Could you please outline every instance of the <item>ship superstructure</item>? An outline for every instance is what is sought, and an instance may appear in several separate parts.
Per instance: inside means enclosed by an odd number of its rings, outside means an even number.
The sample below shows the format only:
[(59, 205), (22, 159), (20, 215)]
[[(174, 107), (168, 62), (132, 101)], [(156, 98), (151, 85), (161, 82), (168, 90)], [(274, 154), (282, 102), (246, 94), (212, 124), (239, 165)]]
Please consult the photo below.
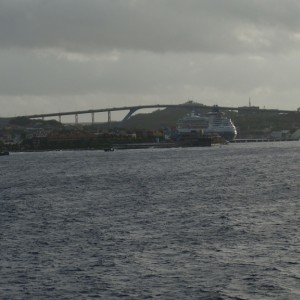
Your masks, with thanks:
[(191, 114), (186, 115), (184, 118), (178, 120), (177, 125), (177, 129), (179, 133), (184, 133), (197, 132), (203, 133), (204, 129), (208, 128), (209, 124), (209, 122), (208, 118), (206, 118), (192, 111)]
[(237, 133), (236, 129), (233, 123), (230, 118), (226, 117), (224, 113), (219, 110), (218, 106), (214, 106), (213, 110), (203, 115), (196, 114), (193, 110), (191, 114), (190, 114), (181, 119), (177, 123), (177, 130), (179, 134), (186, 134), (195, 132), (196, 133), (201, 133), (205, 135), (218, 135), (229, 141), (234, 139)]

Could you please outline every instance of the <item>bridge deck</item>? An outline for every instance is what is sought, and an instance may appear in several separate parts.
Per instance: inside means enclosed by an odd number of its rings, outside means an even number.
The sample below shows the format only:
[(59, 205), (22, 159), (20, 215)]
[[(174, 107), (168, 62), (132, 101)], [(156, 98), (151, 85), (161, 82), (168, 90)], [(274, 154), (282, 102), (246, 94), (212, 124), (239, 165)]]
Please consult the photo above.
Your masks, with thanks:
[[(25, 115), (20, 117), (26, 117), (31, 119), (36, 118), (58, 117), (72, 115), (88, 114), (92, 114), (102, 112), (107, 112), (118, 111), (129, 110), (129, 112), (125, 118), (127, 118), (131, 115), (130, 112), (134, 113), (136, 111), (141, 109), (158, 108), (191, 108), (189, 109), (197, 108), (201, 108), (212, 109), (214, 106), (208, 106), (196, 103), (194, 104), (165, 104), (149, 105), (129, 106), (98, 109), (83, 110), (77, 111), (61, 112), (41, 114)], [(275, 111), (279, 113), (287, 113), (298, 112), (296, 111), (285, 110), (267, 109), (258, 109), (258, 111), (274, 112)], [(242, 110), (247, 111), (248, 109), (247, 107), (218, 107), (222, 110)], [(252, 111), (250, 106), (249, 111)]]

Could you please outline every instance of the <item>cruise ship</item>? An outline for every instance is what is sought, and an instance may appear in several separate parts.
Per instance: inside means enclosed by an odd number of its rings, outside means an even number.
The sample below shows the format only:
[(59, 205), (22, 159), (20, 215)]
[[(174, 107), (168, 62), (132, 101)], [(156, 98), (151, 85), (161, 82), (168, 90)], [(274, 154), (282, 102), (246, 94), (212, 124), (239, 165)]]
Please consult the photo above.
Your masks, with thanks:
[(181, 119), (177, 123), (177, 130), (179, 134), (186, 134), (194, 132), (199, 133), (206, 135), (218, 135), (229, 141), (234, 139), (237, 133), (236, 129), (231, 119), (226, 117), (224, 113), (219, 110), (218, 106), (214, 106), (212, 111), (207, 113), (203, 115), (196, 114), (193, 110), (191, 114), (190, 114)]

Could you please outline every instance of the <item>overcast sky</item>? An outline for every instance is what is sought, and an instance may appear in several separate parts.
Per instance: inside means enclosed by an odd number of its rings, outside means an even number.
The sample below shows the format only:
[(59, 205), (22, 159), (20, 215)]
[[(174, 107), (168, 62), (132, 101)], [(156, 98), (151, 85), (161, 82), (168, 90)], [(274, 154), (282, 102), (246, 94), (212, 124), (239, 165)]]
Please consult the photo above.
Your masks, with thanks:
[(269, 108), (297, 109), (300, 105), (300, 0), (0, 0), (0, 117), (39, 113), (148, 104), (177, 104), (192, 100), (208, 105), (247, 106), (250, 96), (252, 105)]

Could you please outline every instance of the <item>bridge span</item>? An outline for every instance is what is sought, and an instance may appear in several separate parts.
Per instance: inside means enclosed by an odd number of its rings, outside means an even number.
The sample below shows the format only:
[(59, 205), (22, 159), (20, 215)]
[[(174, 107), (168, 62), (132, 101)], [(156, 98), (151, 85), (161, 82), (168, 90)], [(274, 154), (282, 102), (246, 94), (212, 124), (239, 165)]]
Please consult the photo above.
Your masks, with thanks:
[[(83, 110), (77, 111), (61, 112), (41, 114), (28, 115), (20, 116), (21, 117), (26, 117), (32, 119), (55, 117), (58, 117), (60, 123), (62, 120), (62, 116), (66, 116), (75, 115), (75, 124), (78, 124), (78, 115), (87, 114), (91, 114), (91, 118), (92, 124), (94, 124), (95, 118), (95, 113), (107, 112), (108, 116), (108, 123), (111, 124), (111, 112), (116, 111), (128, 111), (125, 117), (120, 121), (120, 125), (121, 124), (126, 121), (137, 111), (142, 109), (161, 108), (178, 108), (199, 109), (203, 108), (207, 109), (211, 109), (214, 107), (201, 104), (194, 102), (196, 103), (178, 104), (160, 104), (148, 105), (128, 106), (98, 109)], [(269, 109), (260, 109), (257, 107), (219, 107), (220, 109), (226, 111), (230, 110), (241, 111), (239, 110), (250, 111), (275, 111), (279, 113), (285, 113), (298, 112), (296, 111), (285, 110)]]
[(128, 111), (127, 115), (119, 122), (122, 123), (126, 121), (138, 110), (144, 109), (159, 108), (179, 107), (188, 108), (194, 109), (204, 107), (209, 107), (197, 103), (195, 104), (165, 104), (167, 105), (161, 104), (148, 105), (128, 106), (118, 107), (99, 109), (95, 109), (76, 111), (49, 113), (43, 114), (25, 115), (20, 117), (26, 117), (32, 119), (55, 117), (58, 117), (61, 123), (61, 116), (67, 116), (74, 115), (76, 125), (78, 122), (78, 115), (87, 114), (91, 114), (92, 123), (94, 123), (95, 117), (94, 119), (95, 113), (108, 112), (108, 123), (112, 122), (111, 121), (111, 112), (116, 111)]

